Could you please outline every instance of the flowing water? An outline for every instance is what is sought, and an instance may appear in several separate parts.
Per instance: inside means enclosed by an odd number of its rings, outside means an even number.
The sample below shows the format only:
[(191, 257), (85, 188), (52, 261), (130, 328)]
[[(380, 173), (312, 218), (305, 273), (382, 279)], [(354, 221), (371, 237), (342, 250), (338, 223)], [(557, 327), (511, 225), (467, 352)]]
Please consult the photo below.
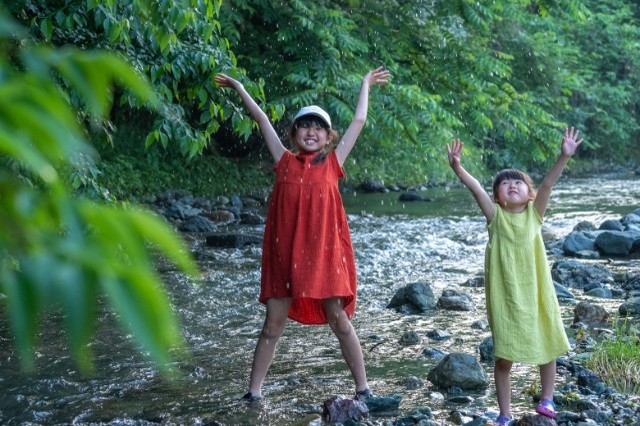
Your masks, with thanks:
[[(165, 381), (151, 364), (138, 354), (130, 336), (122, 332), (112, 314), (104, 313), (93, 345), (97, 371), (90, 377), (81, 377), (69, 356), (58, 317), (43, 318), (37, 362), (40, 369), (33, 377), (21, 374), (3, 312), (0, 318), (0, 424), (149, 424), (154, 423), (205, 424), (217, 421), (227, 424), (295, 424), (318, 410), (324, 400), (334, 394), (353, 395), (353, 384), (335, 339), (327, 326), (303, 326), (289, 321), (265, 384), (263, 405), (256, 409), (239, 404), (239, 399), (246, 391), (253, 352), (264, 316), (264, 307), (258, 303), (261, 248), (223, 249), (208, 248), (197, 238), (191, 244), (204, 278), (195, 282), (168, 268), (163, 273), (192, 356), (176, 363), (181, 374), (174, 382)], [(490, 334), (470, 327), (474, 321), (485, 318), (482, 288), (463, 288), (473, 296), (478, 310), (468, 313), (439, 311), (430, 316), (406, 316), (384, 308), (398, 289), (412, 282), (429, 283), (437, 297), (446, 286), (461, 284), (482, 272), (483, 254), (487, 238), (484, 220), (470, 194), (461, 188), (435, 188), (424, 193), (433, 201), (416, 203), (399, 203), (398, 193), (345, 195), (344, 200), (349, 217), (359, 279), (358, 304), (353, 322), (362, 343), (370, 385), (377, 394), (402, 393), (401, 416), (415, 408), (429, 405), (439, 423), (446, 424), (449, 412), (456, 409), (482, 413), (487, 408), (496, 409), (493, 385), (482, 391), (468, 393), (474, 400), (464, 406), (432, 398), (435, 390), (425, 377), (436, 362), (421, 353), (427, 348), (477, 355), (477, 345)], [(616, 179), (599, 178), (562, 180), (555, 189), (545, 223), (562, 238), (579, 222), (587, 219), (597, 225), (607, 219), (617, 219), (640, 206), (640, 181), (635, 177)], [(538, 373), (529, 366), (514, 366), (514, 413), (531, 410), (531, 403), (519, 392), (534, 385)], [(415, 331), (423, 338), (420, 345), (404, 347), (397, 342), (407, 331)], [(606, 263), (610, 269), (640, 271), (638, 261), (617, 261)], [(428, 340), (426, 333), (435, 329), (450, 331), (454, 338), (440, 342)], [(238, 226), (225, 230), (261, 236), (263, 226)], [(412, 375), (425, 380), (423, 388), (408, 390), (402, 380)], [(567, 327), (573, 318), (573, 306), (561, 306)], [(621, 301), (597, 302), (614, 311)], [(491, 366), (486, 365), (487, 377), (492, 378)]]

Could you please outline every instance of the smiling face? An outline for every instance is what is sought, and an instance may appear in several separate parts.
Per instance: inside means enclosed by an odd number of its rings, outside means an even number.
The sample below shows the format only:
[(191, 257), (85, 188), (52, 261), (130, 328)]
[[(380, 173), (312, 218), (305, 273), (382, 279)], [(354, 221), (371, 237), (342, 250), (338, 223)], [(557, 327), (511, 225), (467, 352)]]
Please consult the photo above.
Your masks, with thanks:
[(535, 188), (530, 177), (524, 173), (514, 169), (508, 169), (500, 172), (496, 177), (493, 184), (494, 201), (501, 205), (504, 209), (510, 212), (516, 213), (524, 211), (528, 202), (535, 199)]
[(330, 144), (333, 138), (332, 132), (325, 122), (318, 118), (313, 116), (303, 116), (296, 120), (293, 126), (292, 139), (298, 149), (302, 152), (311, 153), (315, 153), (320, 151)]

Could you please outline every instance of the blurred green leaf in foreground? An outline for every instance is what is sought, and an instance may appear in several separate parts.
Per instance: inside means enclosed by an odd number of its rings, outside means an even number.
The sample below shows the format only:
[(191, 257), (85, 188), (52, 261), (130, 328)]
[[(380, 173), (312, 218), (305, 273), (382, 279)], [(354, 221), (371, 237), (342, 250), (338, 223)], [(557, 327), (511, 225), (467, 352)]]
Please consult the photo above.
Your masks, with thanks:
[(38, 324), (41, 317), (51, 311), (62, 312), (72, 354), (80, 370), (89, 373), (94, 365), (89, 343), (95, 330), (98, 301), (104, 298), (139, 344), (141, 349), (166, 372), (170, 371), (171, 354), (180, 354), (184, 346), (179, 327), (154, 265), (154, 256), (161, 255), (189, 274), (197, 273), (195, 265), (179, 238), (165, 222), (150, 212), (134, 207), (126, 208), (73, 196), (65, 184), (60, 170), (68, 170), (77, 156), (92, 156), (91, 148), (85, 139), (86, 131), (80, 126), (79, 113), (72, 108), (67, 87), (80, 94), (88, 114), (102, 119), (110, 111), (114, 86), (118, 86), (151, 107), (157, 104), (150, 87), (126, 62), (114, 55), (97, 51), (39, 46), (30, 40), (25, 30), (0, 10), (0, 298), (4, 303), (0, 312), (6, 315), (15, 336), (16, 347), (24, 371), (33, 371), (37, 368), (33, 354), (37, 347)]

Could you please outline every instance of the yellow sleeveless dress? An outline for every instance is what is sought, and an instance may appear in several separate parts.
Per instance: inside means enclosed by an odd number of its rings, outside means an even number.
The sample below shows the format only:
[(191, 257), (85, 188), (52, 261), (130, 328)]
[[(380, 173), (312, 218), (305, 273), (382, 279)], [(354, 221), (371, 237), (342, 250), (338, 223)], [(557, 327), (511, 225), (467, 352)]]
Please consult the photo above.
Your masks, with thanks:
[(497, 203), (493, 220), (488, 224), (489, 240), (486, 248), (485, 261), (485, 283), (487, 314), (494, 341), (495, 357), (518, 362), (537, 365), (546, 364), (569, 350), (570, 346), (563, 325), (559, 306), (553, 284), (541, 232), (542, 220), (531, 201), (524, 212), (517, 214), (507, 213)]

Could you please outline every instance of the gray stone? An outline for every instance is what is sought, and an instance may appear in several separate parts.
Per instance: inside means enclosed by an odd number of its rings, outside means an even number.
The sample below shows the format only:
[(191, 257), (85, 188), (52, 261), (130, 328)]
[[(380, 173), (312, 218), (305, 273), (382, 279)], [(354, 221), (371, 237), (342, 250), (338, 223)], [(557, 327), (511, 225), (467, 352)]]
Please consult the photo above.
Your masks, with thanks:
[(634, 237), (628, 233), (617, 231), (605, 231), (596, 237), (595, 243), (597, 248), (602, 254), (614, 256), (620, 256), (624, 257), (628, 256), (634, 243)]
[(413, 283), (399, 289), (386, 307), (390, 309), (394, 309), (398, 312), (406, 314), (423, 314), (433, 312), (435, 308), (435, 299), (432, 291), (430, 287), (423, 283)]
[(489, 385), (483, 368), (476, 359), (471, 355), (463, 353), (452, 353), (443, 358), (429, 373), (427, 379), (437, 387), (447, 389), (454, 387), (458, 387), (465, 390), (486, 388)]

